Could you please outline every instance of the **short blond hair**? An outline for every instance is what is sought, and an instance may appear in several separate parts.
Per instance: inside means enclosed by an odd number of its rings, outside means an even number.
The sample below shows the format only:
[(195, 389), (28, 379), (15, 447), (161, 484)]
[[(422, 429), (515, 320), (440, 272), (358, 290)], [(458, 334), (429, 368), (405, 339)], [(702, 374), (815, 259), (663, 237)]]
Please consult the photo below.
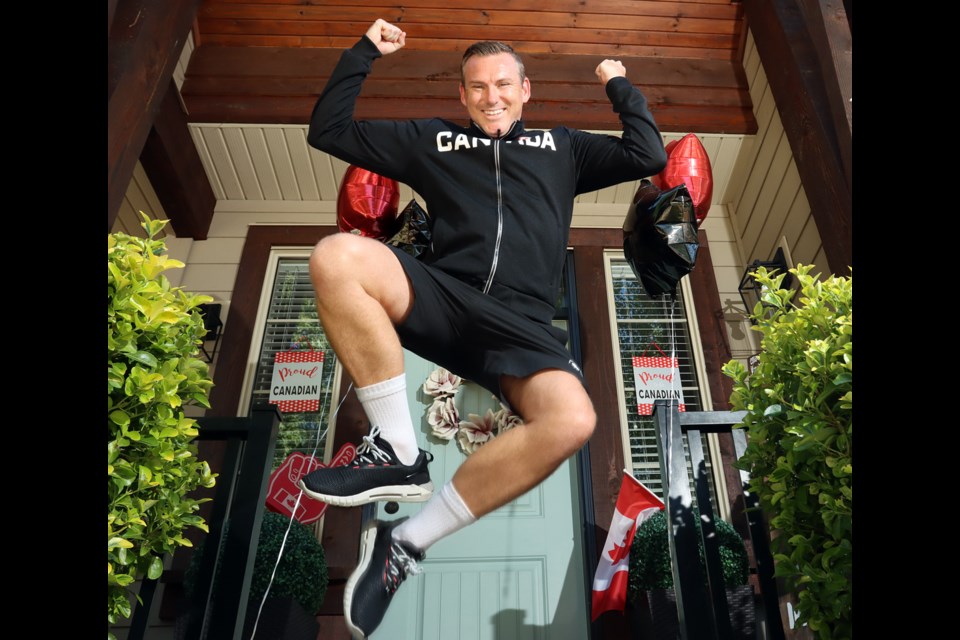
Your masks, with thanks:
[(480, 57), (500, 54), (501, 53), (508, 53), (512, 55), (517, 63), (521, 83), (525, 78), (525, 69), (524, 64), (521, 58), (511, 46), (501, 41), (481, 41), (474, 43), (467, 48), (463, 55), (461, 62), (461, 83), (465, 84), (464, 68), (467, 61), (474, 56)]

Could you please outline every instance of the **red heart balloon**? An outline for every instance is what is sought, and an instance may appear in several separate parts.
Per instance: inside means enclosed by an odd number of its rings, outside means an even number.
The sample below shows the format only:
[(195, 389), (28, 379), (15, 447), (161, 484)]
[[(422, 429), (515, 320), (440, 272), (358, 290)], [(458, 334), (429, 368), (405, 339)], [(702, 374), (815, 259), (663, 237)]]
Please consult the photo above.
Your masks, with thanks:
[(356, 166), (351, 165), (346, 170), (339, 190), (337, 204), (337, 220), (339, 231), (354, 233), (383, 241), (388, 240), (396, 234), (402, 225), (402, 218), (398, 216), (400, 189), (397, 181)]
[(706, 216), (711, 205), (713, 186), (712, 170), (707, 153), (696, 135), (691, 133), (678, 140), (668, 143), (665, 148), (668, 158), (665, 168), (650, 180), (663, 191), (685, 184), (692, 200), (694, 211), (698, 227)]

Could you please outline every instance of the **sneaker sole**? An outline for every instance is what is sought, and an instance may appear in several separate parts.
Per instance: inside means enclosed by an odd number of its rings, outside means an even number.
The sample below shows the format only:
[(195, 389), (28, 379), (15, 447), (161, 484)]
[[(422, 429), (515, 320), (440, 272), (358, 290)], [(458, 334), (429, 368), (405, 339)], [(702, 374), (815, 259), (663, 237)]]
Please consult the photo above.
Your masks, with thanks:
[(361, 493), (348, 496), (325, 495), (314, 492), (307, 488), (302, 480), (297, 484), (306, 494), (315, 499), (330, 505), (347, 507), (363, 505), (379, 501), (388, 501), (410, 503), (425, 502), (433, 496), (433, 485), (432, 480), (422, 485), (405, 485), (376, 487)]
[(362, 533), (360, 545), (361, 556), (357, 567), (350, 576), (344, 587), (344, 610), (345, 622), (353, 638), (364, 640), (367, 636), (363, 631), (354, 625), (351, 616), (352, 601), (353, 593), (360, 578), (364, 574), (371, 562), (379, 524), (376, 520), (371, 520), (368, 524), (366, 530)]

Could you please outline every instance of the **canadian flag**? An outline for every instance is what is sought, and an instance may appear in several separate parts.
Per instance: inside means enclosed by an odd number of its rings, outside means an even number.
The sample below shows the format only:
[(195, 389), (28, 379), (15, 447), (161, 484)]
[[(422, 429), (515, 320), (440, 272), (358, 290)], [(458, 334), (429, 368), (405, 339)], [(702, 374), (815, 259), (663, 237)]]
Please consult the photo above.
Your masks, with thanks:
[(592, 597), (592, 620), (596, 620), (599, 615), (606, 611), (615, 610), (622, 612), (625, 608), (629, 570), (629, 554), (636, 528), (659, 510), (665, 509), (663, 501), (625, 470), (624, 475), (606, 540), (594, 578)]

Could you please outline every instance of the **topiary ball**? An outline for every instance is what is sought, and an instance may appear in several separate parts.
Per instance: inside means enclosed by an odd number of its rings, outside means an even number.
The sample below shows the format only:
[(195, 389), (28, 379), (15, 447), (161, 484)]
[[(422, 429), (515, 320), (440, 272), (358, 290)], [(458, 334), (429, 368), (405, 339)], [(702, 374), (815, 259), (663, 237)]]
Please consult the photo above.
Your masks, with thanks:
[[(265, 510), (262, 522), (248, 601), (248, 605), (258, 607), (267, 589), (282, 545), (283, 552), (270, 589), (269, 598), (289, 597), (295, 599), (309, 615), (316, 614), (323, 602), (329, 580), (323, 547), (309, 527), (284, 515)], [(204, 545), (202, 541), (192, 556), (184, 577), (184, 586), (187, 597), (192, 598)], [(283, 540), (289, 524), (291, 528), (284, 546)], [(229, 520), (224, 523), (224, 537), (229, 526)], [(220, 567), (218, 563), (215, 580), (219, 577)]]
[[(665, 511), (659, 511), (642, 523), (636, 530), (630, 552), (628, 588), (628, 599), (635, 604), (642, 592), (654, 589), (670, 589), (674, 587), (667, 529), (667, 517)], [(717, 518), (715, 525), (719, 542), (719, 548), (725, 587), (747, 584), (749, 572), (749, 563), (745, 545), (739, 533), (726, 521)], [(701, 567), (706, 582), (705, 558), (702, 540), (698, 540)], [(701, 521), (695, 509), (696, 521)]]
[(259, 601), (265, 593), (289, 523), (290, 529), (270, 591), (270, 597), (291, 597), (297, 600), (309, 614), (315, 614), (322, 604), (328, 584), (328, 571), (323, 548), (309, 527), (295, 520), (291, 522), (288, 516), (268, 511), (264, 515), (251, 586), (250, 602)]

